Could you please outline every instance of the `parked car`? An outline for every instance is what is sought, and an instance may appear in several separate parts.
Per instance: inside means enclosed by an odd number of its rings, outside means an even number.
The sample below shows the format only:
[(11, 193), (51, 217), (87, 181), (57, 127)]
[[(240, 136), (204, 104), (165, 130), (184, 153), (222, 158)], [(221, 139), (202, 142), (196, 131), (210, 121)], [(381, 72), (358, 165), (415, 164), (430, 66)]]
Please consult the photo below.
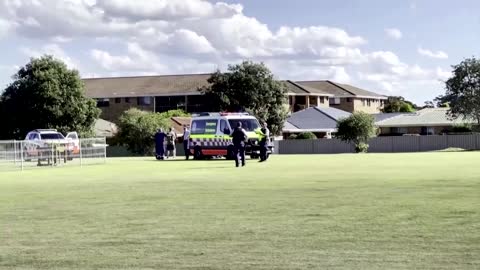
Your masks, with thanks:
[(32, 158), (43, 159), (47, 159), (50, 155), (53, 148), (60, 152), (66, 153), (66, 159), (71, 160), (73, 159), (74, 155), (78, 154), (80, 149), (80, 145), (78, 134), (75, 132), (69, 132), (65, 138), (63, 134), (54, 129), (37, 129), (28, 133), (25, 139), (24, 146), (25, 160), (31, 160)]

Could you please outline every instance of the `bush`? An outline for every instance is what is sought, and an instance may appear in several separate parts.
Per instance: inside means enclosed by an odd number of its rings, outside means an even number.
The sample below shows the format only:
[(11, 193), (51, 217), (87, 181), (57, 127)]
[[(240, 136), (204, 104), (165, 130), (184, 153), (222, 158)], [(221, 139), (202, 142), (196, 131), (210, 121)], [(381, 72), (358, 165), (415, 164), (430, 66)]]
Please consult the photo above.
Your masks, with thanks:
[(120, 144), (126, 146), (128, 150), (136, 154), (149, 155), (153, 152), (155, 143), (154, 140), (155, 133), (161, 128), (165, 130), (169, 129), (171, 125), (170, 120), (171, 117), (180, 116), (189, 116), (180, 110), (171, 111), (163, 113), (146, 112), (134, 108), (123, 113), (119, 120), (119, 132), (116, 141)]
[(304, 132), (306, 133), (301, 133), (296, 136), (295, 139), (300, 140), (310, 140), (317, 139), (317, 137), (314, 133), (310, 132)]
[(452, 128), (452, 132), (457, 133), (461, 133), (472, 132), (473, 130), (473, 126), (470, 124), (459, 124), (461, 125), (456, 125)]
[(340, 139), (347, 142), (351, 142), (355, 144), (355, 149), (357, 153), (364, 152), (368, 151), (368, 141), (376, 135), (377, 128), (375, 127), (374, 120), (374, 116), (361, 112), (355, 112), (350, 117), (340, 120), (337, 125), (338, 130), (336, 136)]
[(365, 143), (359, 143), (359, 144), (355, 146), (355, 149), (356, 153), (367, 153), (369, 148), (369, 145)]

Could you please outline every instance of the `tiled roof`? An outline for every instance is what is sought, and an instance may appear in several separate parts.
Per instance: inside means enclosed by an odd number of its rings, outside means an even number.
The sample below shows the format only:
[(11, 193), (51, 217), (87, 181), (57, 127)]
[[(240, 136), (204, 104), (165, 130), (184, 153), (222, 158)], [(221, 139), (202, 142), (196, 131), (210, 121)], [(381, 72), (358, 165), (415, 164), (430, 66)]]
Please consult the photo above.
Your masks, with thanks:
[[(85, 86), (87, 96), (94, 98), (136, 97), (141, 96), (183, 95), (191, 95), (200, 94), (199, 88), (210, 85), (207, 81), (212, 74), (185, 74), (183, 75), (169, 75), (149, 76), (127, 77), (95, 78), (89, 78), (83, 79)], [(289, 94), (324, 95), (322, 96), (360, 96), (383, 97), (383, 96), (355, 87), (348, 85), (335, 83), (330, 81), (315, 81), (295, 82), (287, 80), (283, 81), (287, 87)]]
[(172, 127), (173, 127), (176, 133), (180, 135), (183, 134), (183, 127), (185, 126), (189, 126), (190, 124), (191, 118), (189, 117), (172, 117), (171, 120)]
[(331, 81), (325, 80), (327, 81), (301, 81), (295, 82), (301, 86), (313, 88), (318, 89), (319, 91), (341, 97), (367, 97), (376, 98), (387, 99), (387, 97), (379, 94), (362, 89), (355, 87), (350, 85), (337, 83)]
[(419, 111), (415, 113), (406, 113), (377, 122), (378, 127), (405, 127), (409, 126), (413, 127), (430, 126), (451, 126), (460, 124), (471, 123), (475, 123), (475, 121), (469, 120), (465, 120), (461, 118), (453, 119), (448, 116), (448, 108), (428, 108)]
[[(284, 131), (305, 131), (332, 132), (336, 130), (337, 126), (337, 122), (339, 119), (347, 117), (351, 115), (350, 113), (337, 109), (333, 108), (311, 107), (304, 110), (294, 113), (287, 119), (288, 125), (285, 124)], [(293, 127), (296, 129), (289, 129)]]
[(406, 114), (408, 113), (377, 113), (379, 114), (375, 114), (371, 115), (375, 118), (375, 121), (376, 123), (387, 119), (402, 115)]
[(114, 123), (101, 119), (97, 119), (94, 124), (94, 131), (96, 136), (101, 137), (112, 137), (118, 132), (118, 128)]
[(85, 87), (87, 96), (94, 98), (102, 98), (148, 96), (184, 94), (200, 94), (197, 90), (198, 88), (209, 85), (207, 81), (211, 74), (191, 74), (187, 75), (177, 75), (155, 76), (127, 77), (98, 78), (84, 79)]
[(286, 86), (289, 94), (299, 94), (328, 96), (334, 96), (331, 94), (329, 94), (325, 92), (320, 89), (313, 88), (308, 86), (300, 85), (299, 84), (289, 80), (285, 80), (287, 81), (282, 81)]

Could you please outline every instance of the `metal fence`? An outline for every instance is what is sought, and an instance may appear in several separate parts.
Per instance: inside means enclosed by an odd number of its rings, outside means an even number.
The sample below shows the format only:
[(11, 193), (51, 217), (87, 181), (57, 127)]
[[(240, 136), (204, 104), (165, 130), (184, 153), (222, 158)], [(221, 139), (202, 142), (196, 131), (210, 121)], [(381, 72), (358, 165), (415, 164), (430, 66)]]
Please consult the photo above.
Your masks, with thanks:
[(13, 170), (21, 170), (45, 167), (70, 166), (79, 166), (106, 163), (106, 150), (107, 146), (105, 138), (89, 138), (87, 139), (72, 140), (67, 142), (52, 142), (24, 141), (0, 141), (0, 171)]
[[(469, 135), (450, 135), (428, 136), (405, 136), (383, 137), (377, 137), (370, 140), (369, 145), (369, 153), (389, 153), (412, 152), (417, 152), (436, 151), (451, 148), (459, 148), (467, 150), (480, 150), (480, 134), (471, 134)], [(347, 153), (354, 153), (354, 145), (335, 139), (320, 139), (318, 140), (288, 140), (278, 141), (278, 154), (324, 154)]]

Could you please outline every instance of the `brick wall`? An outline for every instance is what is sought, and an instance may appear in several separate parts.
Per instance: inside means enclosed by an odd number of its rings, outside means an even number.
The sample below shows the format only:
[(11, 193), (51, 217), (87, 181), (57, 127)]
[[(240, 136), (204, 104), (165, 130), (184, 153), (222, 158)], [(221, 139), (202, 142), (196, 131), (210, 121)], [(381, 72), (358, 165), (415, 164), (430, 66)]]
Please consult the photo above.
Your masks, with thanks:
[(108, 107), (100, 107), (102, 112), (100, 118), (116, 123), (117, 123), (120, 116), (124, 112), (131, 108), (137, 108), (141, 110), (148, 111), (154, 111), (154, 105), (153, 98), (150, 105), (138, 105), (138, 98), (134, 97), (129, 98), (129, 102), (127, 102), (125, 98), (110, 98), (109, 105)]

